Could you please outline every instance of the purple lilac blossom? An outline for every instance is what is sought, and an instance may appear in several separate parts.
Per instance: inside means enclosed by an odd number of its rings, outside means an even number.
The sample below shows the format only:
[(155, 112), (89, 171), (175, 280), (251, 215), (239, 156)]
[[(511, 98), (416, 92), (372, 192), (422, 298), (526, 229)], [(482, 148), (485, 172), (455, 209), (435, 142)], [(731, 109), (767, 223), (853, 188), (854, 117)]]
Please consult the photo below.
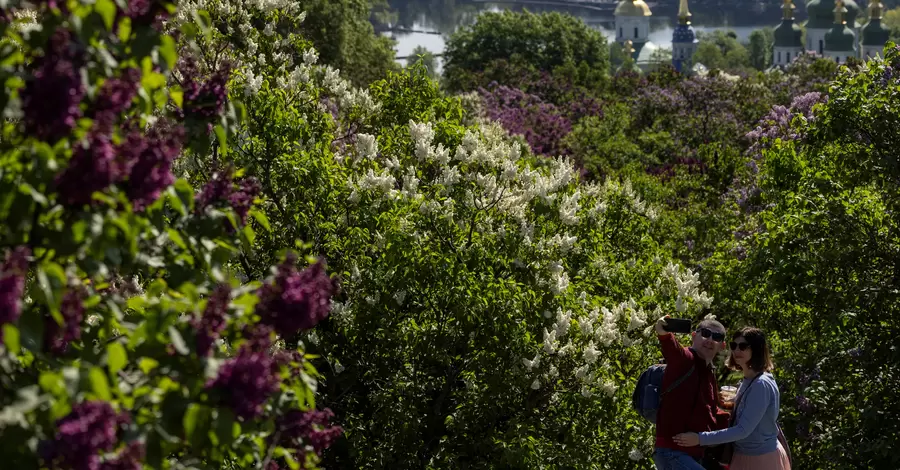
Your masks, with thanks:
[(50, 468), (62, 467), (77, 470), (97, 470), (101, 468), (99, 453), (111, 451), (115, 446), (118, 427), (127, 421), (127, 417), (116, 413), (109, 403), (100, 401), (87, 401), (75, 405), (69, 414), (57, 422), (57, 432), (52, 441), (46, 446), (44, 458)]
[(224, 170), (215, 171), (210, 179), (204, 186), (199, 194), (197, 195), (195, 204), (196, 210), (202, 212), (208, 207), (222, 201), (228, 200), (233, 191), (232, 169), (228, 168)]
[(50, 314), (45, 315), (44, 344), (45, 349), (53, 354), (60, 355), (66, 352), (70, 343), (80, 338), (81, 332), (81, 325), (84, 319), (83, 290), (79, 288), (72, 288), (65, 293), (61, 301), (60, 312), (64, 322), (61, 326)]
[(273, 358), (263, 351), (252, 351), (246, 347), (242, 347), (237, 356), (227, 361), (220, 367), (217, 377), (206, 386), (215, 389), (221, 393), (226, 404), (239, 416), (245, 419), (252, 419), (262, 414), (265, 403), (279, 388), (281, 381), (279, 366)]
[(105, 81), (101, 87), (94, 106), (94, 117), (96, 128), (99, 132), (106, 134), (111, 133), (118, 117), (128, 109), (137, 94), (141, 79), (141, 72), (135, 68), (128, 68), (122, 72), (121, 77), (111, 78)]
[[(243, 347), (253, 352), (267, 352), (273, 343), (272, 337), (274, 330), (271, 326), (260, 323), (245, 326), (243, 330), (243, 335), (246, 340)], [(276, 355), (275, 360), (281, 365), (282, 363)]]
[(157, 0), (128, 0), (125, 15), (131, 19), (135, 23), (143, 25), (152, 25), (157, 22), (160, 18), (167, 18), (169, 13), (165, 6), (164, 2)]
[(185, 67), (185, 76), (183, 106), (184, 116), (190, 118), (208, 120), (218, 115), (221, 111), (227, 98), (227, 83), (231, 73), (229, 65), (225, 65), (202, 84), (197, 81), (195, 68)]
[(197, 354), (202, 357), (207, 357), (212, 352), (213, 346), (226, 326), (226, 320), (231, 291), (231, 287), (227, 284), (220, 284), (216, 288), (210, 295), (201, 317), (193, 322), (193, 326), (197, 333), (196, 344), (197, 350)]
[(92, 202), (92, 196), (94, 192), (102, 191), (121, 178), (122, 171), (116, 156), (116, 151), (109, 137), (101, 134), (91, 134), (86, 141), (76, 146), (66, 168), (57, 177), (55, 182), (60, 201), (67, 206), (81, 206)]
[(157, 199), (164, 189), (171, 185), (175, 179), (172, 173), (172, 164), (174, 160), (181, 152), (181, 146), (184, 135), (183, 128), (177, 126), (170, 129), (164, 130), (160, 127), (154, 127), (142, 136), (137, 131), (133, 131), (119, 149), (120, 154), (124, 157), (128, 169), (128, 177), (124, 184), (125, 190), (137, 211), (143, 210)]
[(564, 155), (568, 153), (561, 140), (573, 129), (571, 123), (555, 105), (543, 101), (540, 97), (526, 93), (520, 90), (492, 83), (487, 89), (479, 89), (487, 115), (490, 119), (498, 121), (509, 133), (522, 135), (534, 153), (549, 156)]
[(21, 93), (24, 126), (26, 132), (42, 140), (53, 143), (69, 134), (82, 114), (80, 104), (85, 92), (79, 70), (82, 60), (79, 52), (70, 32), (64, 29), (58, 29), (53, 33), (46, 48), (44, 56), (34, 61), (34, 74), (26, 80), (25, 87)]
[(788, 107), (777, 105), (772, 108), (769, 113), (760, 120), (756, 128), (744, 136), (752, 143), (747, 153), (757, 159), (761, 158), (763, 150), (769, 148), (777, 139), (786, 140), (799, 140), (803, 138), (802, 128), (798, 128), (792, 125), (793, 120), (795, 116), (800, 116), (809, 121), (814, 120), (813, 107), (817, 104), (826, 101), (828, 97), (818, 92), (810, 92), (794, 98)]
[(279, 419), (275, 427), (280, 430), (283, 441), (298, 449), (302, 449), (306, 446), (310, 446), (317, 455), (321, 455), (322, 451), (330, 447), (343, 431), (342, 427), (329, 425), (329, 421), (335, 415), (327, 408), (320, 411), (315, 410), (305, 411), (293, 410), (288, 412)]
[(242, 225), (246, 223), (246, 219), (255, 199), (261, 192), (261, 186), (256, 178), (249, 177), (242, 180), (238, 183), (238, 190), (232, 193), (228, 198), (229, 204), (235, 212), (239, 219)]
[(301, 373), (304, 361), (304, 357), (299, 351), (293, 350), (279, 350), (274, 355), (274, 359), (280, 366), (288, 369), (292, 375), (297, 375)]
[(297, 259), (295, 254), (289, 254), (284, 262), (278, 267), (278, 271), (272, 283), (265, 284), (258, 291), (260, 300), (256, 307), (256, 312), (260, 317), (262, 323), (272, 326), (280, 336), (289, 337), (302, 330), (308, 330), (327, 317), (330, 311), (330, 299), (336, 288), (335, 282), (326, 274), (324, 263), (320, 261), (299, 272), (296, 268)]
[[(31, 253), (29, 248), (21, 246), (8, 253), (5, 262), (0, 268), (0, 326), (9, 323), (15, 323), (21, 314), (22, 303), (21, 299), (24, 292), (26, 276), (28, 271), (28, 259)], [(2, 340), (2, 329), (0, 329), (0, 340)]]

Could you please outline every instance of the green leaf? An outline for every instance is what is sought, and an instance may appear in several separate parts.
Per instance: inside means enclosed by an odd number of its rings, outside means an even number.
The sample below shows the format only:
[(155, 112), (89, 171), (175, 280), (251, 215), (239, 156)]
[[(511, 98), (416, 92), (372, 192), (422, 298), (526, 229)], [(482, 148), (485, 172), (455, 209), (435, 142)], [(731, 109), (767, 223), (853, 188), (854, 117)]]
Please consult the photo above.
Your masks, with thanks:
[(159, 366), (159, 362), (151, 358), (144, 357), (139, 359), (138, 364), (139, 367), (144, 374), (148, 374), (154, 369)]
[(267, 217), (264, 212), (256, 210), (251, 210), (250, 213), (253, 218), (266, 230), (270, 233), (272, 231), (271, 226)]
[(111, 374), (115, 374), (124, 368), (127, 363), (127, 354), (123, 344), (116, 342), (112, 342), (107, 348), (107, 364)]
[(5, 324), (2, 329), (4, 342), (8, 351), (13, 354), (18, 354), (21, 348), (20, 341), (20, 334), (18, 328), (11, 324)]
[(168, 228), (167, 233), (170, 239), (177, 245), (181, 248), (187, 250), (188, 248), (183, 238), (177, 230), (173, 228)]
[(181, 89), (177, 89), (173, 87), (169, 89), (169, 95), (171, 99), (178, 108), (183, 108), (183, 92)]
[(65, 383), (62, 376), (59, 373), (51, 371), (45, 371), (40, 374), (38, 383), (44, 391), (55, 396), (66, 396), (66, 390)]
[(111, 0), (96, 0), (95, 5), (95, 10), (102, 18), (107, 29), (112, 30), (113, 25), (115, 18), (117, 9), (115, 3)]
[(108, 401), (112, 399), (108, 381), (104, 372), (100, 368), (94, 367), (89, 371), (89, 379), (92, 390), (97, 396), (99, 398)]
[(131, 19), (127, 17), (124, 17), (119, 20), (117, 34), (121, 42), (126, 42), (131, 35), (132, 29)]
[(176, 351), (180, 354), (185, 355), (189, 354), (190, 352), (181, 334), (174, 326), (170, 326), (168, 330), (171, 342)]
[(183, 179), (178, 179), (174, 185), (174, 191), (188, 212), (193, 210), (194, 196), (193, 189), (187, 181)]
[(159, 47), (159, 54), (166, 62), (169, 69), (173, 68), (177, 59), (177, 53), (175, 41), (171, 36), (161, 36), (161, 43)]
[(223, 126), (220, 124), (215, 126), (214, 131), (217, 137), (219, 144), (219, 150), (223, 153), (227, 151), (227, 137), (226, 132)]
[(210, 407), (195, 403), (191, 403), (187, 407), (186, 411), (182, 419), (185, 434), (185, 438), (195, 446), (201, 446), (206, 437), (207, 431), (209, 427), (212, 410)]

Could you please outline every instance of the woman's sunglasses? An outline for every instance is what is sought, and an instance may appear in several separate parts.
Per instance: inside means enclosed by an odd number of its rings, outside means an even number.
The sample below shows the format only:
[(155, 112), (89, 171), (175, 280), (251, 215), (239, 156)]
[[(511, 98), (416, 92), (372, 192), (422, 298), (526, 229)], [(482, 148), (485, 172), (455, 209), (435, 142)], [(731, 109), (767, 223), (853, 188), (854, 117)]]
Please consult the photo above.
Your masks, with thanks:
[(736, 342), (731, 342), (730, 345), (731, 350), (733, 351), (737, 349), (743, 351), (747, 350), (750, 346), (749, 343), (745, 342), (738, 343)]
[(719, 342), (724, 341), (725, 337), (725, 333), (718, 332), (714, 332), (707, 328), (700, 328), (698, 331), (703, 338), (711, 338), (715, 341)]

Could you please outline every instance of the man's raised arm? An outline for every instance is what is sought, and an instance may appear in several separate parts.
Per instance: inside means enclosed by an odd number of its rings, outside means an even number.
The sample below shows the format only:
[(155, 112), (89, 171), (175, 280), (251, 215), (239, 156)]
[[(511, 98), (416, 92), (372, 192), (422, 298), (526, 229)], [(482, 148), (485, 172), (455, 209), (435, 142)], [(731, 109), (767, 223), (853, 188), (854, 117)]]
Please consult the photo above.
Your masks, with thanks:
[(673, 333), (665, 331), (667, 315), (656, 321), (655, 330), (659, 340), (664, 358), (667, 364), (688, 361), (689, 359), (685, 351), (685, 348), (679, 344)]

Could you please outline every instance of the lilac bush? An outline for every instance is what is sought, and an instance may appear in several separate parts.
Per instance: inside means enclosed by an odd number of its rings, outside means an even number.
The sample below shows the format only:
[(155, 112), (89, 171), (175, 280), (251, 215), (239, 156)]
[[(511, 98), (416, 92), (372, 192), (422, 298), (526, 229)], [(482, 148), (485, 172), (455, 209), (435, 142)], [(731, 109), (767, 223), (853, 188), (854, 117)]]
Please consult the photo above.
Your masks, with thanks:
[(541, 98), (507, 86), (493, 84), (486, 88), (479, 89), (487, 115), (490, 119), (498, 121), (510, 134), (522, 135), (534, 153), (547, 156), (565, 155), (568, 153), (561, 140), (572, 130), (571, 121), (563, 115), (562, 111), (553, 104), (545, 102)]
[(291, 254), (279, 267), (273, 282), (263, 285), (258, 292), (260, 302), (255, 309), (264, 324), (272, 326), (276, 332), (285, 337), (291, 337), (300, 331), (312, 328), (327, 316), (330, 311), (330, 298), (336, 287), (335, 283), (325, 272), (324, 263), (318, 262), (301, 271), (296, 269), (297, 257)]
[[(266, 467), (273, 455), (287, 468), (295, 462), (314, 469), (324, 447), (332, 444), (342, 431), (319, 418), (309, 420), (301, 445), (276, 438), (276, 425), (293, 412), (315, 410), (314, 389), (318, 374), (303, 349), (289, 346), (279, 332), (310, 328), (330, 315), (330, 298), (337, 288), (321, 263), (305, 269), (293, 255), (275, 282), (237, 272), (256, 231), (270, 228), (259, 210), (260, 183), (230, 161), (239, 104), (229, 94), (232, 68), (222, 67), (208, 76), (182, 75), (182, 86), (172, 86), (180, 50), (204, 50), (192, 41), (216, 38), (221, 54), (234, 55), (220, 46), (232, 44), (216, 33), (193, 35), (207, 16), (195, 4), (150, 0), (129, 2), (11, 2), (3, 8), (5, 45), (2, 110), (9, 118), (0, 132), (0, 308), (0, 458), (13, 467), (70, 470), (130, 470), (177, 467), (232, 468)], [(197, 194), (186, 179), (176, 179), (174, 165), (185, 159), (184, 150), (201, 148), (219, 136), (214, 152), (228, 171), (212, 177), (207, 188)], [(258, 23), (296, 29), (294, 5), (222, 4), (214, 0), (203, 7), (227, 7), (243, 31)], [(180, 42), (162, 31), (184, 31)]]
[(70, 32), (64, 29), (58, 29), (53, 34), (44, 48), (44, 55), (36, 60), (33, 66), (34, 70), (21, 93), (23, 116), (26, 132), (42, 140), (54, 142), (66, 136), (76, 126), (76, 121), (82, 114), (80, 104), (85, 93), (85, 88), (79, 70), (84, 60), (80, 45), (74, 41)]
[(116, 412), (109, 403), (100, 401), (85, 401), (74, 406), (71, 412), (57, 422), (57, 432), (53, 440), (44, 444), (43, 460), (46, 465), (52, 468), (66, 468), (76, 470), (102, 470), (99, 452), (112, 451), (116, 444), (120, 425), (128, 421), (127, 417)]
[[(16, 322), (21, 314), (22, 305), (21, 298), (24, 292), (26, 276), (29, 264), (28, 259), (31, 253), (29, 248), (22, 246), (16, 248), (7, 254), (5, 262), (0, 268), (0, 326)], [(4, 331), (0, 328), (0, 340)]]

